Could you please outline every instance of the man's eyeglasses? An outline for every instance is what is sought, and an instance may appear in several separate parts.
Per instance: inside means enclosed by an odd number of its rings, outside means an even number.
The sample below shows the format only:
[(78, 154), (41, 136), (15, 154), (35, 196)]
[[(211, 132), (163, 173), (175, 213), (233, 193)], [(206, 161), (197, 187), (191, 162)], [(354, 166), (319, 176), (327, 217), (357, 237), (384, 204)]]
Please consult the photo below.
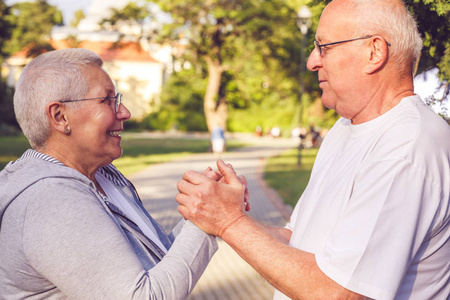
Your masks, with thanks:
[(119, 108), (119, 107), (122, 103), (122, 93), (118, 93), (114, 96), (101, 97), (91, 98), (82, 99), (70, 100), (63, 100), (58, 102), (62, 103), (69, 102), (82, 101), (89, 100), (108, 99), (114, 99), (114, 111), (117, 112)]
[[(319, 44), (319, 42), (315, 40), (314, 43), (315, 47), (319, 52), (320, 55), (322, 55), (322, 47), (344, 43), (358, 40), (367, 39), (372, 37), (372, 35), (368, 35), (363, 37), (346, 40), (335, 42), (324, 44)], [(391, 44), (387, 42), (385, 43), (389, 46), (391, 46)]]

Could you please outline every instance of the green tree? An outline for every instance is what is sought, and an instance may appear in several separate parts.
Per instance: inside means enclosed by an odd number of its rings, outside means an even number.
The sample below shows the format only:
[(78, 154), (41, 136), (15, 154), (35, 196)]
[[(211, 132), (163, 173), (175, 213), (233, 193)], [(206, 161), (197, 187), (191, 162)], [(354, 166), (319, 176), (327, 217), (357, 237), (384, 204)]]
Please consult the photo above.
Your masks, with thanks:
[(72, 20), (70, 22), (70, 26), (76, 28), (78, 25), (85, 17), (84, 11), (81, 9), (78, 10), (74, 12), (74, 16)]
[[(7, 41), (11, 38), (12, 29), (12, 25), (8, 19), (8, 16), (10, 12), (10, 7), (5, 4), (4, 0), (0, 0), (0, 65), (2, 64), (4, 59), (7, 54), (5, 51), (4, 46)], [(0, 71), (1, 73), (1, 68)]]
[[(56, 7), (49, 5), (46, 1), (22, 2), (7, 6), (3, 0), (0, 3), (0, 64), (9, 56), (23, 49), (27, 49), (26, 56), (35, 56), (46, 50), (52, 49), (49, 43), (50, 32), (54, 25), (62, 23), (62, 14)], [(13, 98), (14, 90), (6, 85), (5, 79), (2, 75), (0, 83), (0, 127), (8, 126), (7, 130), (0, 128), (1, 133), (9, 132), (9, 126), (18, 127), (13, 110)]]
[[(260, 81), (254, 85), (260, 90), (262, 85), (267, 84), (275, 90), (279, 87), (270, 84), (280, 78), (290, 78), (294, 82), (298, 71), (299, 33), (295, 23), (296, 15), (295, 10), (288, 6), (285, 2), (280, 0), (262, 1), (250, 1), (236, 0), (232, 1), (218, 0), (209, 1), (183, 0), (159, 0), (155, 1), (165, 12), (170, 12), (173, 22), (165, 26), (162, 33), (166, 40), (185, 43), (186, 47), (184, 59), (189, 60), (194, 67), (202, 69), (207, 73), (207, 82), (203, 105), (207, 126), (210, 131), (217, 126), (225, 128), (228, 114), (228, 104), (235, 95), (233, 105), (241, 101), (249, 101), (240, 97), (245, 93), (245, 89), (240, 87), (239, 76), (241, 71), (247, 67), (249, 61), (256, 62), (261, 73), (251, 78)], [(269, 71), (277, 68), (278, 73)], [(251, 59), (254, 55), (258, 59)]]
[[(113, 8), (110, 9), (111, 14), (109, 18), (104, 18), (100, 23), (102, 28), (115, 30), (122, 33), (122, 38), (133, 39), (140, 42), (142, 39), (151, 40), (157, 33), (156, 29), (150, 29), (149, 25), (156, 19), (154, 5), (152, 2), (145, 2), (140, 1), (139, 3), (131, 1), (126, 6), (121, 9)], [(133, 32), (133, 34), (122, 32), (124, 26), (129, 28), (132, 27), (137, 28), (137, 31)]]
[[(1, 68), (0, 71), (0, 134), (4, 134), (7, 130), (4, 125), (13, 126), (17, 126), (14, 116), (12, 102), (12, 96), (13, 90), (6, 85), (6, 80), (1, 73)], [(13, 28), (7, 17), (10, 12), (10, 7), (6, 5), (4, 1), (2, 0), (0, 2), (0, 65), (2, 65), (7, 54), (4, 48), (5, 43), (10, 39), (12, 30)]]
[(160, 107), (143, 120), (145, 129), (168, 130), (175, 129), (183, 131), (207, 131), (205, 117), (203, 110), (203, 97), (206, 84), (205, 78), (193, 69), (188, 69), (173, 74), (168, 80), (160, 96)]
[(45, 0), (37, 0), (34, 2), (20, 2), (12, 5), (9, 11), (9, 15), (5, 16), (7, 20), (13, 27), (11, 39), (6, 42), (4, 46), (4, 51), (9, 54), (15, 53), (27, 47), (27, 56), (36, 56), (45, 51), (53, 49), (49, 43), (50, 37), (50, 33), (53, 27), (58, 24), (62, 24), (63, 20), (62, 13), (56, 7), (51, 5)]
[(418, 23), (418, 27), (423, 39), (424, 47), (422, 51), (421, 56), (416, 68), (416, 75), (433, 68), (439, 68), (438, 76), (441, 81), (441, 87), (445, 87), (442, 98), (438, 99), (432, 96), (425, 100), (430, 105), (434, 105), (438, 103), (442, 105), (447, 102), (450, 92), (449, 84), (450, 80), (450, 0), (444, 0), (436, 1), (434, 0), (407, 0), (406, 3), (416, 18)]

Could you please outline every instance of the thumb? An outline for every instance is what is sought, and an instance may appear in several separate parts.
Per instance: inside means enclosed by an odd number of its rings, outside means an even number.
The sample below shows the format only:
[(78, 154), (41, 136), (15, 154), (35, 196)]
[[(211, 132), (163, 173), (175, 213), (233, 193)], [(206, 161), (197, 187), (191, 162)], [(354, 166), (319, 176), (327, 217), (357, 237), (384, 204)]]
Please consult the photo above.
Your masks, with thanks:
[(218, 160), (217, 162), (217, 166), (220, 173), (224, 176), (225, 180), (228, 184), (237, 184), (242, 185), (233, 168), (231, 167), (221, 160)]

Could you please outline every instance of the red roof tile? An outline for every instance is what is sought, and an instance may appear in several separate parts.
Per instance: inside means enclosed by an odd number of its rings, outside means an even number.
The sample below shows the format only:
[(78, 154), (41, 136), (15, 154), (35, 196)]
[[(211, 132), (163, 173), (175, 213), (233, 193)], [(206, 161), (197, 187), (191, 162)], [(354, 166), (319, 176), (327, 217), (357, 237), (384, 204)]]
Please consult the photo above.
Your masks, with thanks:
[[(96, 53), (105, 61), (119, 60), (138, 61), (142, 61), (159, 63), (160, 62), (150, 56), (148, 52), (144, 51), (138, 43), (130, 42), (122, 42), (116, 43), (104, 41), (83, 41), (77, 44), (69, 40), (53, 40), (49, 43), (57, 50), (61, 49), (74, 48), (83, 48), (88, 49)], [(26, 50), (24, 49), (12, 56), (16, 57), (26, 57)]]

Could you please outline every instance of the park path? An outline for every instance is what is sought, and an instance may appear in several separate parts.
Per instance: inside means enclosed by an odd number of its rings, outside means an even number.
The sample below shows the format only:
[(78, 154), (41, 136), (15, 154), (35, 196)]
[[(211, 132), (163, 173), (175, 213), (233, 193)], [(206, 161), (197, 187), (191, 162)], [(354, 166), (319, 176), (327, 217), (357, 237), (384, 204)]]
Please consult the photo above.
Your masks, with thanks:
[[(211, 153), (193, 155), (162, 164), (153, 165), (148, 168), (129, 177), (136, 187), (146, 208), (168, 233), (180, 219), (175, 198), (177, 193), (176, 184), (186, 170), (202, 171), (209, 166), (216, 170), (215, 161), (220, 158), (227, 162), (232, 164), (238, 174), (246, 177), (250, 194), (251, 211), (250, 215), (267, 225), (284, 226), (292, 210), (281, 203), (281, 199), (275, 191), (267, 187), (262, 179), (262, 170), (265, 158), (276, 155), (285, 150), (297, 146), (297, 142), (289, 139), (256, 138), (248, 136), (244, 141), (251, 142), (252, 146), (241, 148), (219, 156)], [(219, 239), (219, 249), (208, 266), (188, 300), (226, 300), (253, 299), (257, 300), (272, 299), (274, 288), (270, 285), (225, 243)]]

